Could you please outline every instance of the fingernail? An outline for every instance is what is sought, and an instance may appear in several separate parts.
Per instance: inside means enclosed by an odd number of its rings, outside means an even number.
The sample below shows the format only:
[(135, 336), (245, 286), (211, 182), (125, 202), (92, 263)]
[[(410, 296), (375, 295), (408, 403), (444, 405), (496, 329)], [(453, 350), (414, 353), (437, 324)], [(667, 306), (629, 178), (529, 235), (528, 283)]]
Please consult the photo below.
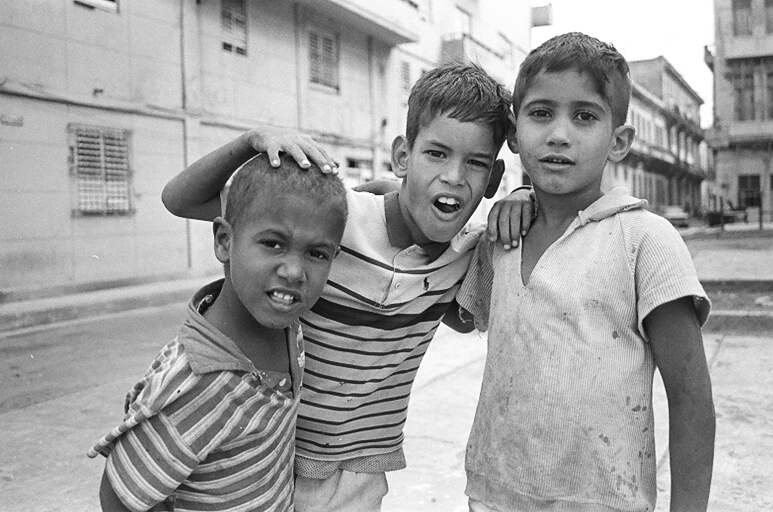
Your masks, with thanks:
[(306, 167), (310, 166), (310, 164), (308, 160), (304, 160), (301, 162), (301, 166)]
[(323, 165), (322, 169), (324, 173), (328, 173), (332, 172), (332, 169), (330, 165), (328, 164), (324, 164), (326, 165)]
[(278, 159), (273, 159), (271, 162), (272, 166), (278, 166), (279, 164), (280, 163)]
[(521, 235), (522, 237), (526, 235), (527, 233), (527, 231), (526, 230), (522, 230), (521, 233)]
[(502, 247), (506, 250), (510, 250), (511, 248), (511, 246), (507, 244), (506, 244)]

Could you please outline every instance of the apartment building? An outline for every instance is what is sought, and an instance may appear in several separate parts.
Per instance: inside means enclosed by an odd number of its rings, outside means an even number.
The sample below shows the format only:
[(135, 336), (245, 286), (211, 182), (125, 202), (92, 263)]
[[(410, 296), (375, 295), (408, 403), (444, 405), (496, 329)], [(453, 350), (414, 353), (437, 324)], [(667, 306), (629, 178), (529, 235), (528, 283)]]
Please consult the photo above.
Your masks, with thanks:
[(636, 136), (628, 156), (618, 164), (608, 164), (603, 180), (603, 187), (608, 188), (619, 185), (625, 186), (634, 196), (648, 200), (650, 209), (657, 212), (667, 205), (679, 205), (692, 214), (698, 214), (708, 206), (704, 182), (708, 176), (708, 153), (703, 131), (700, 127), (700, 107), (703, 103), (702, 99), (663, 56), (654, 59), (629, 62), (633, 84), (632, 93), (627, 122), (636, 128)]
[[(0, 301), (220, 271), (212, 253), (211, 230), (207, 224), (175, 218), (165, 211), (159, 197), (165, 183), (194, 160), (260, 122), (310, 132), (342, 165), (342, 175), (349, 184), (388, 175), (391, 140), (404, 131), (408, 91), (422, 72), (447, 59), (470, 59), (511, 87), (519, 65), (531, 47), (531, 26), (550, 22), (550, 7), (532, 8), (528, 0), (41, 0), (3, 0), (0, 7), (0, 203), (5, 221), (0, 231)], [(509, 169), (503, 190), (521, 184), (520, 162), (505, 149), (502, 154)]]
[(765, 220), (771, 220), (773, 183), (771, 179), (773, 155), (773, 0), (715, 0), (715, 41), (713, 47), (706, 47), (705, 62), (714, 74), (714, 124), (707, 134), (707, 139), (714, 155), (716, 178), (713, 184), (712, 197), (717, 209), (719, 197), (727, 208), (746, 209), (750, 220), (757, 219), (761, 211)]

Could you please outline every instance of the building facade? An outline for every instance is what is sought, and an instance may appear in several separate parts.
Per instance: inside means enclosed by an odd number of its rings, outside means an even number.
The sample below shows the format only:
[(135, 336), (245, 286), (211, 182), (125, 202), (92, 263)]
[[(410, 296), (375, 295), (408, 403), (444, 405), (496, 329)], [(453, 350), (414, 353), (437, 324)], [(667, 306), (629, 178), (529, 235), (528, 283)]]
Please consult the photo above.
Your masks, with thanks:
[(629, 62), (633, 86), (627, 122), (636, 128), (636, 135), (630, 152), (620, 163), (607, 165), (602, 185), (607, 189), (619, 185), (625, 186), (634, 196), (648, 200), (649, 208), (658, 213), (664, 206), (677, 205), (693, 215), (701, 214), (708, 205), (705, 181), (708, 176), (708, 152), (700, 122), (699, 110), (703, 100), (663, 56), (654, 59)]
[[(3, 49), (0, 70), (0, 202), (5, 221), (0, 232), (0, 301), (221, 271), (212, 253), (211, 228), (205, 223), (174, 218), (164, 208), (159, 197), (166, 182), (196, 159), (259, 123), (297, 129), (313, 135), (342, 166), (342, 177), (350, 184), (389, 175), (391, 140), (404, 132), (408, 92), (421, 73), (446, 59), (465, 59), (477, 62), (511, 88), (519, 65), (531, 47), (531, 26), (550, 22), (549, 8), (532, 8), (526, 0), (41, 0), (4, 0), (0, 5), (0, 35)], [(502, 154), (509, 169), (503, 190), (520, 184), (520, 162), (505, 149)]]
[(750, 220), (759, 220), (760, 212), (765, 220), (772, 220), (773, 160), (773, 0), (715, 0), (715, 41), (713, 47), (706, 47), (705, 61), (714, 74), (714, 124), (707, 137), (714, 156), (716, 178), (711, 192), (714, 204), (721, 198), (725, 208), (745, 209)]

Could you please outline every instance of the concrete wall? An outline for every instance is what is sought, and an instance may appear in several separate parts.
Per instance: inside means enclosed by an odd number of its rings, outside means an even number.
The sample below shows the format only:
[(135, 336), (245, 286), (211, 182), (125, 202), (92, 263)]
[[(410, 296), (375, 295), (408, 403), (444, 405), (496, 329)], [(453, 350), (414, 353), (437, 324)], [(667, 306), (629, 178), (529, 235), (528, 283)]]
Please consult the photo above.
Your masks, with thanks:
[[(308, 131), (340, 162), (372, 160), (376, 176), (385, 174), (392, 139), (405, 131), (406, 106), (400, 78), (403, 62), (411, 63), (411, 85), (423, 71), (441, 62), (442, 41), (455, 30), (455, 0), (418, 1), (418, 9), (401, 0), (357, 1), (358, 9), (373, 10), (363, 18), (351, 10), (350, 2), (334, 0), (250, 0), (247, 7), (248, 33), (246, 56), (222, 50), (220, 1), (214, 0), (118, 0), (116, 9), (91, 8), (73, 0), (4, 0), (0, 6), (0, 210), (6, 220), (0, 228), (0, 301), (184, 275), (221, 272), (213, 255), (210, 224), (179, 219), (167, 213), (159, 200), (164, 184), (191, 162), (253, 126), (263, 123)], [(78, 216), (74, 177), (70, 175), (68, 126), (74, 123), (129, 130), (132, 179), (131, 215)], [(511, 88), (519, 65), (530, 48), (531, 13), (529, 0), (479, 0), (466, 2), (473, 16), (473, 36), (492, 48), (501, 43), (503, 35), (513, 43), (512, 56), (487, 61), (487, 69)], [(335, 34), (339, 40), (340, 88), (335, 91), (309, 83), (308, 30), (321, 30)], [(502, 150), (509, 169), (502, 192), (521, 184), (520, 161), (506, 149)], [(395, 46), (396, 40), (410, 39), (414, 33), (417, 41)]]

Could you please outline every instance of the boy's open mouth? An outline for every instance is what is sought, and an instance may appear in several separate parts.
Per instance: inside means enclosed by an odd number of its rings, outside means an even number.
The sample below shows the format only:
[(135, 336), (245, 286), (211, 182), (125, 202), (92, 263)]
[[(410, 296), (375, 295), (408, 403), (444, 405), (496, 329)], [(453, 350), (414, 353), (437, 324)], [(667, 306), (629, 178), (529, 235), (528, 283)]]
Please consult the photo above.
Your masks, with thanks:
[(561, 164), (572, 164), (574, 163), (570, 158), (559, 155), (547, 155), (539, 160), (544, 163)]
[(460, 201), (458, 199), (449, 197), (441, 196), (434, 201), (433, 205), (440, 211), (447, 214), (454, 213), (461, 209), (462, 206)]
[(275, 301), (288, 306), (296, 303), (300, 301), (299, 296), (289, 293), (275, 290), (269, 293), (270, 298)]

